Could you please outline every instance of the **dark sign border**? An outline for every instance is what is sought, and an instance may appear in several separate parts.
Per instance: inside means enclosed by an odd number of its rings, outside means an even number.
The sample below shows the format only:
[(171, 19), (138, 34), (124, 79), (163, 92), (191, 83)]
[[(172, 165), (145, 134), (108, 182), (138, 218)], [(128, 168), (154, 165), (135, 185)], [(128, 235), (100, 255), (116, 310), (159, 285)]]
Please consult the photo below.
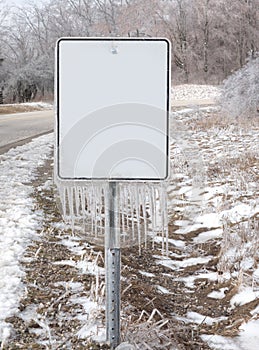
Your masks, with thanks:
[[(171, 84), (171, 45), (170, 41), (166, 38), (133, 38), (111, 37), (97, 37), (99, 38), (91, 37), (65, 37), (59, 39), (56, 44), (56, 72), (55, 76), (56, 80), (56, 141), (57, 173), (58, 180), (65, 181), (104, 181), (121, 182), (125, 181), (130, 182), (144, 182), (146, 181), (159, 182), (167, 180), (169, 176), (169, 164), (170, 160), (169, 158), (170, 154), (169, 149), (169, 130), (170, 108)], [(99, 177), (97, 178), (89, 177), (75, 177), (71, 178), (65, 177), (60, 176), (60, 161), (59, 156), (60, 134), (60, 78), (59, 80), (60, 72), (60, 43), (63, 41), (114, 41), (112, 42), (121, 41), (164, 41), (167, 45), (167, 92), (166, 111), (167, 115), (166, 136), (166, 176), (163, 178), (106, 178)]]

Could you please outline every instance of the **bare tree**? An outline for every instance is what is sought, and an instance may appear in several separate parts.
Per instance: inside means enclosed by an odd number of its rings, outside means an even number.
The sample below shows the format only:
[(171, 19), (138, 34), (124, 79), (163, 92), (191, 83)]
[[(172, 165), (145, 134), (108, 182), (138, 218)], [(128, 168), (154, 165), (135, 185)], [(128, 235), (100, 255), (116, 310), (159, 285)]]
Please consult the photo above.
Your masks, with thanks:
[(77, 28), (78, 32), (80, 30), (82, 34), (88, 36), (95, 35), (94, 28), (95, 22), (97, 18), (97, 13), (96, 9), (93, 5), (93, 1), (91, 0), (68, 0), (68, 4), (70, 5), (70, 10), (74, 17), (77, 18)]
[(118, 1), (114, 0), (94, 0), (94, 2), (97, 8), (100, 15), (100, 20), (102, 17), (106, 25), (106, 28), (109, 34), (115, 36), (119, 34), (118, 29), (118, 19), (120, 3)]
[(161, 1), (157, 0), (142, 0), (141, 2), (136, 0), (128, 1), (120, 8), (119, 25), (119, 30), (120, 34), (127, 36), (136, 37), (147, 37), (163, 35), (163, 31), (161, 27), (161, 22), (160, 13), (162, 8)]
[(173, 54), (174, 66), (178, 72), (182, 72), (184, 77), (180, 78), (185, 82), (189, 82), (191, 56), (196, 53), (191, 48), (191, 32), (190, 28), (191, 20), (193, 16), (192, 9), (193, 4), (186, 0), (175, 0), (173, 1), (168, 1), (164, 9), (165, 13), (160, 13), (160, 17), (164, 24), (164, 30), (168, 37), (172, 40), (173, 46)]

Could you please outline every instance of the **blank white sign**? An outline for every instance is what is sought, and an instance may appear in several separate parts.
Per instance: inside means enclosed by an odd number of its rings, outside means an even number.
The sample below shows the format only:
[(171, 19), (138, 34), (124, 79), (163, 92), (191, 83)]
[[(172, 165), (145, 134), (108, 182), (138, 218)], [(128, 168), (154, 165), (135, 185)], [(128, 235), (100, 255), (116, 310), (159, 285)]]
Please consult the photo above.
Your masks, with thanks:
[(168, 177), (168, 129), (170, 82), (170, 43), (165, 39), (99, 38), (61, 38), (57, 44), (57, 149), (57, 174), (60, 179), (69, 180), (112, 180), (116, 181), (125, 180), (162, 180)]

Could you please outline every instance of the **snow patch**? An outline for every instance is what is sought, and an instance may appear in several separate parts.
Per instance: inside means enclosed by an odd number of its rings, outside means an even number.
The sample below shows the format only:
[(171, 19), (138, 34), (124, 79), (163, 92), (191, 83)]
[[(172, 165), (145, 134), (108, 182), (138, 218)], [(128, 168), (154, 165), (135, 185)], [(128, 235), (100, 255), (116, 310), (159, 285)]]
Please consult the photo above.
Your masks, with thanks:
[(216, 323), (227, 319), (227, 317), (220, 317), (214, 318), (200, 314), (196, 312), (188, 312), (187, 315), (187, 319), (188, 319), (195, 323), (200, 324), (204, 323), (208, 325), (213, 325), (213, 323)]
[(259, 328), (259, 320), (252, 320), (247, 323), (243, 324), (240, 328), (240, 332), (238, 336), (232, 338), (215, 335), (201, 335), (202, 339), (207, 342), (211, 349), (218, 350), (258, 350), (259, 338), (258, 330)]
[(193, 239), (194, 243), (201, 244), (206, 242), (212, 239), (214, 239), (218, 238), (222, 236), (223, 230), (221, 229), (217, 229), (213, 230), (200, 233), (198, 236)]
[(149, 277), (155, 277), (155, 274), (146, 272), (144, 271), (139, 270), (139, 273), (144, 276)]
[(225, 293), (228, 289), (229, 288), (220, 288), (220, 290), (218, 291), (214, 291), (208, 294), (208, 297), (214, 299), (222, 299), (226, 296)]
[(157, 287), (158, 291), (159, 291), (164, 294), (170, 294), (171, 292), (167, 289), (159, 285)]
[(241, 306), (250, 302), (254, 300), (259, 297), (259, 292), (255, 292), (251, 287), (247, 287), (245, 288), (235, 295), (234, 295), (230, 301), (230, 304), (232, 308), (236, 307), (237, 306)]
[[(171, 239), (167, 239), (167, 241), (168, 243), (173, 245), (178, 248), (184, 248), (185, 246), (185, 242), (180, 240)], [(154, 239), (155, 242), (160, 243), (164, 240), (164, 238), (159, 236), (156, 236)]]
[(191, 288), (191, 289), (195, 287), (195, 280), (198, 279), (206, 279), (212, 281), (217, 281), (218, 279), (218, 274), (215, 272), (211, 272), (209, 273), (202, 273), (195, 275), (185, 277), (181, 277), (176, 279), (177, 281), (181, 281), (185, 283), (186, 287)]
[(183, 268), (199, 264), (207, 264), (213, 257), (211, 256), (207, 256), (209, 257), (203, 257), (191, 258), (182, 260), (178, 260), (164, 259), (157, 262), (157, 264), (164, 265), (162, 266), (168, 267), (172, 269), (179, 268)]
[(215, 99), (219, 97), (221, 93), (221, 89), (217, 86), (207, 85), (185, 84), (181, 85), (177, 85), (172, 87), (172, 96), (173, 100), (179, 100), (198, 99)]

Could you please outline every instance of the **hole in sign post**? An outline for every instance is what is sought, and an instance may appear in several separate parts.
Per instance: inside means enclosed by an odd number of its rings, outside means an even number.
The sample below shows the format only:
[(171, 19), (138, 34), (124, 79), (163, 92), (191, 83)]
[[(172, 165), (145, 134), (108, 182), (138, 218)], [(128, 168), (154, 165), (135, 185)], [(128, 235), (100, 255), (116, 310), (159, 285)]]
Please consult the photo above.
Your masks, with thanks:
[(169, 175), (169, 139), (170, 83), (170, 44), (167, 39), (151, 38), (62, 38), (57, 42), (56, 57), (56, 131), (55, 176), (60, 195), (64, 219), (71, 220), (72, 230), (80, 228), (95, 244), (105, 244), (106, 288), (106, 332), (108, 341), (113, 349), (120, 343), (120, 247), (137, 244), (140, 248), (147, 245), (149, 240), (153, 240), (153, 246), (157, 235), (162, 236), (162, 253), (167, 250), (168, 239), (166, 194), (164, 184)]

